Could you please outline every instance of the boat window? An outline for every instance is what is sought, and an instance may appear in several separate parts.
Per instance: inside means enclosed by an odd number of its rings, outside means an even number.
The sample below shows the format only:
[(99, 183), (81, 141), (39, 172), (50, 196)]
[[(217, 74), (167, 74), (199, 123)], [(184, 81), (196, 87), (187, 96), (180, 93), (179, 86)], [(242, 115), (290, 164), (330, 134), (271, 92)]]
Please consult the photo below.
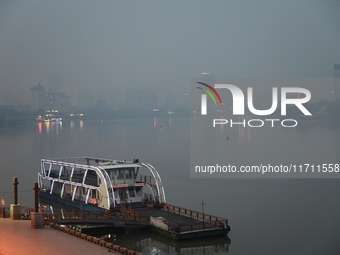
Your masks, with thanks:
[(124, 179), (124, 170), (118, 170), (118, 175), (117, 179)]
[(132, 188), (127, 189), (129, 190), (129, 197), (135, 197), (134, 189)]
[[(54, 178), (58, 178), (59, 174), (58, 170), (51, 170), (50, 175), (50, 177)], [(48, 174), (48, 170), (46, 170), (46, 176)]]
[(125, 169), (125, 175), (126, 179), (132, 179), (132, 170), (131, 169), (127, 169), (126, 171)]
[(127, 196), (126, 189), (119, 189), (119, 193), (121, 201), (122, 200), (126, 200), (127, 198)]
[(62, 189), (62, 186), (63, 184), (59, 182), (54, 182), (53, 193), (56, 194), (60, 194)]
[(109, 170), (106, 170), (111, 180), (112, 179), (113, 179), (115, 174), (115, 170), (111, 169), (107, 169)]
[(114, 178), (114, 174), (115, 174), (113, 170), (111, 170), (110, 173), (110, 178), (113, 179)]
[(68, 180), (68, 172), (66, 168), (66, 166), (62, 166), (61, 169), (60, 179), (64, 180)]
[(96, 198), (96, 190), (91, 190), (92, 192), (92, 198)]
[(99, 187), (100, 183), (98, 180), (97, 174), (96, 172), (92, 170), (88, 170), (85, 180), (85, 184), (95, 186)]
[(113, 170), (112, 173), (113, 171), (113, 178), (117, 177), (117, 170)]
[(84, 188), (83, 186), (82, 191), (83, 196), (85, 194), (86, 196), (87, 192), (87, 188), (85, 186)]
[(115, 198), (118, 199), (119, 199), (119, 194), (118, 190), (115, 190), (114, 193)]
[(83, 179), (85, 171), (85, 169), (75, 168), (72, 179), (73, 182), (77, 182), (81, 183)]

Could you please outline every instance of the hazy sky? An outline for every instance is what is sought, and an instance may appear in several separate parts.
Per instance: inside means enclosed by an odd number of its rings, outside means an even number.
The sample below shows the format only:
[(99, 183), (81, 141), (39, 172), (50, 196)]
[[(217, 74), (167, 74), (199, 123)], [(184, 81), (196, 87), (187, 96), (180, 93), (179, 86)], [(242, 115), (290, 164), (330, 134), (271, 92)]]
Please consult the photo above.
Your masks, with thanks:
[(125, 87), (151, 87), (160, 95), (167, 92), (174, 96), (189, 90), (190, 78), (200, 77), (201, 72), (208, 71), (218, 77), (291, 77), (310, 78), (333, 77), (334, 63), (340, 63), (340, 1), (330, 0), (242, 1), (238, 0), (212, 1), (72, 1), (67, 0), (49, 1), (44, 0), (18, 1), (8, 1), (0, 0), (0, 67), (1, 105), (5, 96), (19, 92), (18, 98), (24, 103), (23, 94), (29, 94), (29, 89), (39, 83), (48, 88), (49, 75), (59, 75), (63, 90), (73, 97), (80, 90), (108, 92), (115, 90), (123, 91)]

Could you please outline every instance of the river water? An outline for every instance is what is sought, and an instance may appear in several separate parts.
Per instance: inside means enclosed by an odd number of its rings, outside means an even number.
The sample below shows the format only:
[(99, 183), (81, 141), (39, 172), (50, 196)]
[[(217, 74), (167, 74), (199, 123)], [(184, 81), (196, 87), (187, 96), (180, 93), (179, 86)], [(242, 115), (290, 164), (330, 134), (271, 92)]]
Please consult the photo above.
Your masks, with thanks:
[[(40, 170), (40, 158), (47, 158), (89, 156), (107, 158), (132, 160), (137, 157), (143, 162), (151, 163), (159, 172), (164, 183), (167, 201), (173, 204), (201, 212), (202, 198), (206, 204), (204, 208), (205, 213), (229, 219), (231, 230), (227, 237), (194, 240), (182, 242), (174, 242), (145, 231), (138, 232), (133, 230), (123, 234), (117, 233), (115, 243), (146, 254), (278, 254), (340, 254), (340, 245), (338, 241), (340, 225), (340, 178), (291, 178), (287, 179), (277, 178), (270, 179), (258, 178), (190, 178), (190, 119), (172, 118), (155, 119), (151, 118), (138, 120), (102, 121), (77, 120), (60, 123), (38, 123), (16, 126), (0, 126), (0, 195), (4, 195), (8, 206), (13, 200), (13, 177), (19, 177), (19, 204), (33, 206), (33, 186), (37, 179), (37, 174)], [(259, 154), (254, 145), (260, 139), (256, 134), (262, 132), (261, 146), (265, 147), (274, 141), (276, 145), (288, 145), (287, 136), (294, 140), (293, 147), (299, 147), (303, 159), (307, 160), (309, 155), (312, 162), (318, 156), (328, 161), (328, 155), (332, 160), (339, 155), (339, 129), (324, 124), (288, 130), (286, 135), (276, 135), (277, 129), (269, 129), (265, 132), (252, 129), (241, 135), (239, 131), (228, 131), (229, 142), (236, 146), (249, 147), (248, 153)], [(287, 155), (293, 154), (294, 148), (286, 146)], [(209, 143), (221, 143), (219, 138), (215, 141), (210, 138)], [(265, 156), (272, 157), (269, 149)]]

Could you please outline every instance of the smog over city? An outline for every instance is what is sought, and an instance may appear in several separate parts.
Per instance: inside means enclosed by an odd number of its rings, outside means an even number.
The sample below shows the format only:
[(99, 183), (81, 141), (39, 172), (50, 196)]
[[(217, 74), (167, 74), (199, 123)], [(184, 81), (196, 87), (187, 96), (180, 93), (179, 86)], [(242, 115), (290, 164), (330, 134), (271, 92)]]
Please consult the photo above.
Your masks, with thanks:
[[(219, 1), (212, 3), (205, 1), (188, 1), (179, 3), (151, 1), (142, 2), (108, 1), (97, 2), (87, 1), (51, 1), (0, 1), (0, 67), (1, 87), (0, 105), (13, 104), (32, 105), (30, 89), (41, 84), (46, 91), (62, 92), (69, 96), (71, 106), (77, 106), (79, 93), (93, 93), (94, 103), (109, 94), (114, 93), (125, 101), (126, 89), (149, 89), (146, 93), (154, 93), (160, 106), (164, 105), (166, 96), (175, 98), (177, 106), (183, 106), (185, 99), (183, 95), (189, 91), (190, 78), (199, 78), (202, 72), (209, 72), (218, 78), (331, 78), (334, 74), (334, 65), (340, 60), (338, 26), (340, 22), (338, 1), (295, 1), (281, 2), (263, 1), (257, 2)], [(332, 84), (320, 84), (313, 96), (313, 100), (331, 99)]]

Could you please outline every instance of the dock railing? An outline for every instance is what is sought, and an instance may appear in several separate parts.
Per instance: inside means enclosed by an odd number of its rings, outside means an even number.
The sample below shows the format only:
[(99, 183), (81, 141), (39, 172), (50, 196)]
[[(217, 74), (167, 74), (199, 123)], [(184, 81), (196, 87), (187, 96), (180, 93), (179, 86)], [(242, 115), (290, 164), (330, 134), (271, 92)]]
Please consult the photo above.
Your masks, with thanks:
[[(30, 212), (33, 212), (34, 210), (33, 208), (26, 206), (21, 206), (21, 218), (24, 219), (29, 219), (30, 217)], [(10, 207), (4, 207), (0, 206), (0, 218), (9, 218), (10, 216)]]
[(43, 219), (45, 223), (50, 223), (50, 222), (62, 224), (67, 224), (76, 223), (80, 224), (84, 223), (99, 224), (113, 224), (117, 222), (129, 224), (148, 225), (149, 223), (149, 217), (142, 217), (139, 213), (127, 208), (121, 207), (116, 211), (105, 211), (93, 212), (74, 210), (63, 210), (59, 211), (55, 210), (53, 212), (49, 211), (43, 211)]
[(181, 215), (197, 220), (197, 222), (189, 224), (176, 224), (171, 222), (167, 222), (168, 226), (168, 231), (179, 233), (183, 232), (200, 230), (216, 228), (224, 228), (228, 229), (229, 228), (228, 224), (228, 220), (220, 217), (214, 216), (200, 212), (173, 205), (167, 203), (163, 205), (163, 210)]

